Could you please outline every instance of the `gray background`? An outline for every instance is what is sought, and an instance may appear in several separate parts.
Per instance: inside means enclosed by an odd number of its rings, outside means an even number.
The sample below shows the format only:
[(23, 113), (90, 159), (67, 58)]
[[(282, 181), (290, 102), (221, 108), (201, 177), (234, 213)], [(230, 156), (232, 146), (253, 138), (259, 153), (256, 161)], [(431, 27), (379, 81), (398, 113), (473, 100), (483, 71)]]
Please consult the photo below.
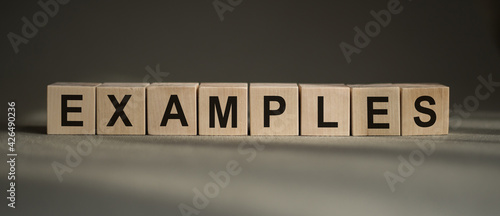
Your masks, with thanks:
[[(321, 82), (341, 83), (436, 82), (451, 86), (451, 103), (461, 103), (466, 96), (473, 94), (478, 83), (476, 76), (493, 74), (493, 80), (499, 80), (500, 62), (498, 47), (498, 3), (494, 1), (472, 1), (468, 0), (440, 1), (416, 0), (411, 2), (402, 0), (403, 12), (393, 16), (390, 25), (383, 29), (359, 55), (353, 55), (351, 64), (347, 63), (338, 45), (343, 41), (353, 44), (354, 26), (363, 28), (367, 22), (373, 20), (369, 12), (387, 8), (387, 0), (367, 1), (246, 1), (235, 7), (233, 12), (226, 12), (224, 22), (220, 21), (211, 1), (71, 1), (66, 5), (60, 6), (59, 11), (27, 44), (21, 44), (16, 55), (6, 35), (10, 32), (21, 34), (22, 16), (30, 18), (40, 9), (36, 1), (8, 1), (0, 10), (3, 39), (0, 43), (2, 55), (1, 86), (0, 101), (17, 100), (18, 123), (45, 125), (46, 85), (57, 81), (95, 82), (141, 82), (149, 74), (144, 67), (159, 64), (162, 72), (171, 73), (161, 81), (284, 82), (316, 83)], [(492, 94), (494, 98), (481, 102), (479, 110), (495, 110), (500, 106), (499, 94)], [(159, 81), (151, 78), (150, 82)]]
[[(373, 19), (368, 11), (385, 9), (387, 1), (244, 1), (231, 12), (226, 13), (224, 22), (220, 21), (210, 1), (73, 1), (60, 7), (58, 14), (15, 54), (6, 36), (1, 43), (0, 103), (16, 100), (17, 124), (17, 210), (7, 209), (5, 200), (0, 208), (1, 215), (180, 215), (178, 204), (183, 203), (191, 205), (194, 187), (200, 189), (212, 180), (207, 173), (223, 170), (230, 159), (241, 162), (242, 173), (232, 178), (230, 183), (199, 215), (287, 215), (494, 215), (499, 213), (500, 187), (500, 135), (499, 92), (494, 92), (488, 100), (480, 101), (479, 110), (462, 119), (460, 126), (450, 127), (450, 135), (413, 137), (293, 137), (126, 136), (45, 135), (46, 85), (58, 81), (97, 82), (142, 82), (149, 74), (144, 67), (160, 65), (161, 71), (171, 73), (161, 81), (293, 82), (316, 83), (438, 82), (451, 86), (451, 104), (461, 104), (467, 96), (472, 95), (479, 84), (476, 77), (492, 75), (494, 80), (500, 80), (498, 3), (494, 1), (451, 0), (447, 1), (414, 0), (410, 3), (403, 1), (403, 12), (392, 17), (392, 22), (348, 65), (339, 48), (340, 41), (352, 43), (355, 26), (362, 26)], [(400, 156), (406, 158), (419, 149), (418, 142), (433, 142), (437, 148), (405, 181), (396, 185), (396, 190), (392, 193), (383, 175), (387, 171), (397, 173)], [(21, 32), (23, 16), (31, 17), (39, 8), (36, 1), (7, 1), (1, 8), (2, 35)], [(72, 172), (64, 174), (64, 182), (59, 182), (51, 166), (53, 162), (65, 163), (68, 148), (76, 149), (79, 143), (90, 139), (102, 139)], [(252, 162), (245, 162), (246, 156), (238, 152), (239, 143), (256, 143), (266, 146)], [(0, 186), (2, 191), (6, 190), (7, 159), (2, 156)], [(7, 135), (2, 126), (0, 136), (1, 155), (7, 152)], [(5, 125), (6, 119), (1, 117), (0, 125)]]

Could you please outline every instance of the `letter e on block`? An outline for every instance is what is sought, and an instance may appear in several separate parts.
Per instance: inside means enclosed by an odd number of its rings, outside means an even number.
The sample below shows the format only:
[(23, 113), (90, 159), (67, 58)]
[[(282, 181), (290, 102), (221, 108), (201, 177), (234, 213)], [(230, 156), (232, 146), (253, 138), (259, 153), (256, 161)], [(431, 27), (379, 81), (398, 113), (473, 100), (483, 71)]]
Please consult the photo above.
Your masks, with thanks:
[(82, 83), (58, 82), (47, 86), (47, 134), (95, 134), (96, 100), (96, 87), (101, 83)]
[(437, 135), (448, 134), (449, 129), (449, 87), (439, 84), (397, 84), (401, 89), (401, 119), (402, 135)]
[(351, 123), (352, 127), (351, 130), (353, 136), (393, 135), (400, 135), (400, 88), (391, 84), (369, 84), (367, 85), (349, 85), (351, 88), (351, 115), (352, 119)]

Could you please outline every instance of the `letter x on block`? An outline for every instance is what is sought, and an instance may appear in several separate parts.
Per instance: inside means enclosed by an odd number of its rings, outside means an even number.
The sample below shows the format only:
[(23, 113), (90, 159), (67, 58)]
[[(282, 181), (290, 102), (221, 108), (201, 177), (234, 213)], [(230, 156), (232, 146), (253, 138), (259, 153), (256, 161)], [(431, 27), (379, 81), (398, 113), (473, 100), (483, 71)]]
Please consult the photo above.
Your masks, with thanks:
[(144, 83), (105, 83), (97, 87), (97, 134), (135, 135), (146, 135), (146, 87), (150, 84)]

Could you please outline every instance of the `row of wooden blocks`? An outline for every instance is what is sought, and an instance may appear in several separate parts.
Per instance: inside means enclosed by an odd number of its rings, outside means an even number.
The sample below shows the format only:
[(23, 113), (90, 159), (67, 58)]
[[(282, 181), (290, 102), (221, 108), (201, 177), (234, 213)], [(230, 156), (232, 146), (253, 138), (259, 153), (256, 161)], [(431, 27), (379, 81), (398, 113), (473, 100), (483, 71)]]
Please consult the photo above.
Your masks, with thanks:
[(85, 134), (178, 135), (300, 135), (333, 136), (400, 135), (428, 135), (447, 134), (449, 123), (449, 87), (438, 84), (376, 84), (360, 85), (326, 84), (256, 83), (167, 83), (55, 83), (47, 86), (47, 134)]

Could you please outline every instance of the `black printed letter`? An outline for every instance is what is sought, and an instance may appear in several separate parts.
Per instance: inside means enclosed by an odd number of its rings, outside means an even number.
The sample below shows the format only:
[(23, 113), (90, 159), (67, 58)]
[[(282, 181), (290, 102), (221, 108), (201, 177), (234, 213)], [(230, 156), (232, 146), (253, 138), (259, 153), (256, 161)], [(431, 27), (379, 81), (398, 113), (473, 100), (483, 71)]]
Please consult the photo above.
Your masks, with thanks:
[[(270, 115), (279, 115), (283, 113), (285, 111), (286, 107), (286, 103), (282, 97), (278, 96), (264, 96), (264, 127), (270, 127)], [(276, 110), (270, 110), (270, 102), (273, 101), (280, 103), (279, 104), (279, 108)]]
[(128, 102), (131, 97), (131, 95), (125, 95), (121, 102), (119, 104), (114, 95), (108, 95), (108, 97), (112, 103), (115, 108), (115, 111), (113, 115), (107, 125), (108, 126), (114, 126), (114, 125), (118, 118), (119, 117), (121, 118), (125, 125), (126, 126), (133, 126), (124, 112), (124, 108), (125, 106)]
[(219, 99), (217, 96), (210, 96), (209, 101), (210, 104), (209, 109), (209, 127), (214, 129), (215, 125), (215, 108), (217, 111), (220, 127), (222, 128), (226, 128), (229, 117), (229, 113), (232, 109), (231, 115), (232, 113), (232, 128), (236, 128), (237, 126), (237, 97), (235, 96), (229, 96), (226, 105), (225, 110), (223, 115)]
[(67, 101), (70, 100), (83, 100), (83, 96), (81, 95), (61, 95), (61, 125), (64, 126), (83, 126), (83, 121), (68, 121), (67, 118), (67, 114), (68, 112), (72, 112), (81, 113), (81, 107), (68, 107), (67, 105)]
[(376, 102), (388, 102), (388, 97), (368, 97), (367, 99), (368, 121), (368, 128), (383, 129), (389, 129), (389, 123), (374, 123), (373, 120), (373, 116), (376, 115), (387, 115), (387, 109), (373, 109), (373, 103)]
[(436, 121), (436, 113), (431, 109), (424, 107), (421, 106), (421, 102), (423, 101), (427, 101), (430, 105), (435, 105), (435, 101), (432, 97), (428, 96), (422, 96), (416, 99), (414, 106), (415, 104), (415, 109), (421, 113), (422, 113), (426, 114), (430, 116), (430, 120), (426, 122), (422, 122), (419, 117), (414, 117), (414, 120), (417, 125), (421, 127), (429, 127), (433, 125)]

